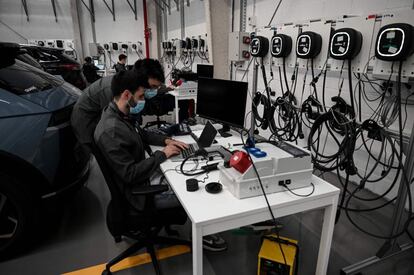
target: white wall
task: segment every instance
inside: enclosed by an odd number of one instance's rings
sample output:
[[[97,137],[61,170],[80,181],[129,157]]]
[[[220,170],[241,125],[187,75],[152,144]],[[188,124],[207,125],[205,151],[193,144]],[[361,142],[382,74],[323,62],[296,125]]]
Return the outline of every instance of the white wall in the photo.
[[[45,0],[27,1],[29,17],[30,21],[28,23],[21,1],[11,0],[2,0],[0,3],[0,40],[4,41],[22,43],[28,43],[24,38],[31,39],[73,39],[73,30],[72,19],[70,9],[70,3],[68,0],[62,1],[56,1],[56,7],[58,19],[58,22],[55,21],[52,5],[50,0]],[[15,32],[4,26],[1,22],[3,22],[12,28]],[[20,35],[15,34],[16,31]]]
[[[205,41],[207,46],[207,30],[205,14],[205,2],[198,0],[190,0],[190,6],[187,6],[185,0],[184,13],[184,20],[185,28],[184,39],[187,37],[191,38],[193,37],[197,39],[200,34]],[[171,15],[166,12],[163,16],[167,16],[167,40],[176,39],[181,39],[181,20],[180,11],[178,11],[174,2],[172,0]],[[193,71],[195,71],[197,63],[207,63],[197,57],[196,58],[193,64]],[[167,76],[172,68],[171,64],[164,64],[164,68]],[[184,67],[182,63],[178,61],[177,68],[180,68]],[[164,40],[164,33],[161,38]]]
[[[140,41],[143,45],[143,54],[145,57],[145,48],[144,27],[143,10],[142,1],[137,0],[137,20],[135,20],[135,16],[126,1],[115,1],[115,21],[113,21],[112,15],[105,5],[103,1],[94,1],[95,13],[95,26],[96,42],[103,44],[103,43],[114,42],[135,42]],[[148,24],[151,29],[150,50],[150,57],[154,58],[158,58],[156,41],[157,35],[155,12],[155,5],[153,1],[147,1],[148,19]],[[82,28],[82,38],[85,44],[93,42],[93,36],[90,15],[87,9],[81,3],[80,15]],[[128,64],[132,64],[140,57],[134,52],[128,54]],[[117,62],[117,58],[121,51],[112,53],[111,57],[113,62]],[[90,52],[87,46],[84,50],[86,55]]]
[[[194,36],[203,35],[207,32],[205,16],[205,11],[204,2],[199,0],[192,0],[189,7],[185,4],[184,10],[185,32],[185,37],[190,37]],[[172,2],[171,15],[168,14],[168,12],[166,13],[167,19],[167,38],[170,39],[177,38],[181,39],[181,21],[180,12],[178,11],[174,2]]]
[[[27,1],[30,20],[31,21],[27,22],[22,3],[21,1],[11,0],[0,1],[0,40],[21,43],[27,43],[27,39],[75,39],[73,22],[71,12],[71,1],[77,0],[60,0],[56,2],[58,22],[55,22],[51,1],[45,0]],[[135,42],[139,41],[143,42],[143,54],[145,55],[144,23],[143,16],[142,1],[137,0],[137,21],[132,11],[126,1],[115,1],[115,9],[116,21],[113,21],[112,15],[102,1],[94,1],[95,13],[95,20],[96,41],[104,43],[112,41],[117,42]],[[79,14],[80,28],[83,46],[84,56],[89,55],[89,51],[88,44],[93,42],[92,28],[90,15],[85,6],[79,1],[77,1]],[[156,40],[157,34],[155,12],[155,5],[154,1],[147,1],[148,15],[148,22],[152,33],[150,43],[150,53],[151,57],[158,58]],[[129,63],[131,64],[138,59],[138,55],[134,53],[129,53]],[[114,53],[112,58],[115,62],[119,53]],[[14,32],[1,23],[2,21],[14,30]],[[85,1],[88,5],[90,1]]]

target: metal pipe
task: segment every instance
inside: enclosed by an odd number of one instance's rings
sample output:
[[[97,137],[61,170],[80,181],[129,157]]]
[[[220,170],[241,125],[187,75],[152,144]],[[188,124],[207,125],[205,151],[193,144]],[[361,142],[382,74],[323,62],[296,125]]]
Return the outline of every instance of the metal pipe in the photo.
[[[144,24],[144,30],[145,44],[146,54],[146,58],[150,58],[149,45],[150,28],[148,26],[147,6],[146,0],[143,0],[143,6]]]

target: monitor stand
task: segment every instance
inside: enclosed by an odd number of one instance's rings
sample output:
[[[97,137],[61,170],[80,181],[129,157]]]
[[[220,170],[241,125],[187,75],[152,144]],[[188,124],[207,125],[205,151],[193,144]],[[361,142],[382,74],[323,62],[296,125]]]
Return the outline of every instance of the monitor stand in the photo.
[[[225,124],[223,124],[223,128],[219,129],[218,131],[222,137],[230,137],[233,135],[227,132],[231,131],[230,130],[230,126]]]

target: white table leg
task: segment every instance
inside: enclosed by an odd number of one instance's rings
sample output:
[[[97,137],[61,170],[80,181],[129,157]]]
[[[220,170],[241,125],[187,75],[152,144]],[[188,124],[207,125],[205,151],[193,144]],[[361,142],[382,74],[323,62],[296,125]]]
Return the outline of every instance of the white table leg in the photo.
[[[323,225],[321,237],[317,264],[316,271],[316,275],[325,275],[327,272],[327,270],[331,245],[333,234],[334,229],[336,212],[337,208],[337,197],[334,197],[331,205],[325,207]]]
[[[179,122],[179,109],[178,102],[178,98],[177,96],[173,97],[175,98],[175,118],[177,125]]]
[[[198,227],[196,227],[193,223],[192,228],[192,246],[193,266],[193,275],[201,275],[203,272],[203,243],[202,237],[203,239],[202,233],[202,229]]]

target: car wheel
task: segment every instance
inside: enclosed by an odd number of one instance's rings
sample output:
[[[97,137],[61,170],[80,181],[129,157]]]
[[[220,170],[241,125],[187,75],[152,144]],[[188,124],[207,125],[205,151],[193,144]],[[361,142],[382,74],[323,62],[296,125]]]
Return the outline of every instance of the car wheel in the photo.
[[[29,242],[31,234],[35,231],[38,219],[39,205],[37,200],[33,198],[23,184],[16,179],[0,172],[0,224],[3,226],[0,226],[0,259],[8,258],[21,251]]]

